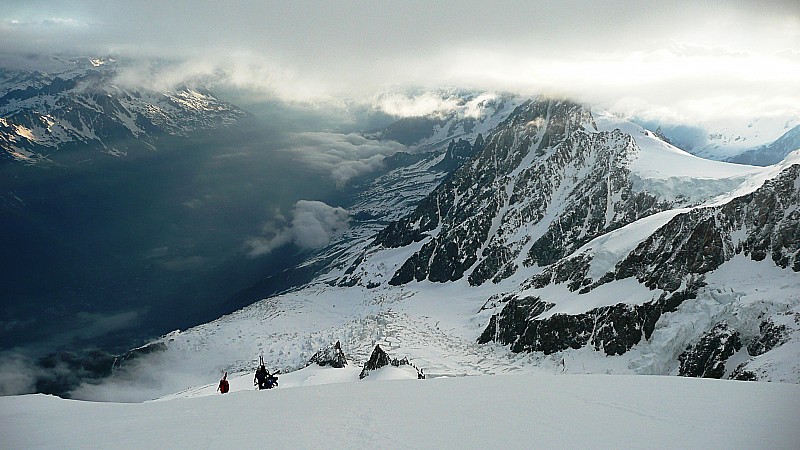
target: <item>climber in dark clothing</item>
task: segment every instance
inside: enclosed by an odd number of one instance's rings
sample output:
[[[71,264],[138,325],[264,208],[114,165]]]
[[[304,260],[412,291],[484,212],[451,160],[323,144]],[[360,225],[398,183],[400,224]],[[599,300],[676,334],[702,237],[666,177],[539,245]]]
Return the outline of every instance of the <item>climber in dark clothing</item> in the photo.
[[[277,376],[268,372],[267,373],[267,378],[266,385],[267,389],[270,389],[278,386]]]
[[[259,390],[267,388],[267,382],[269,377],[269,373],[263,364],[260,365],[255,374],[254,385],[258,385]]]

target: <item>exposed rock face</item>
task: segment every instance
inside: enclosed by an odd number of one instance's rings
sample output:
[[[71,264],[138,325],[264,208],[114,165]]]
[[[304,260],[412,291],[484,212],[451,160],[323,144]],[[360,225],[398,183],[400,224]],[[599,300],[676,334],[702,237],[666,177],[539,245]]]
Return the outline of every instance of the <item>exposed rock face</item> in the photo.
[[[689,377],[715,378],[720,379],[725,375],[725,364],[731,356],[742,348],[739,332],[729,328],[725,322],[718,324],[702,336],[696,345],[688,349],[679,356],[680,366],[679,375]]]
[[[784,343],[788,340],[786,325],[777,325],[771,320],[765,320],[760,325],[760,333],[759,337],[747,346],[748,354],[752,356],[758,356],[763,354]]]
[[[656,287],[668,290],[676,290],[684,278],[692,274],[704,274],[717,268],[736,254],[742,253],[759,262],[769,255],[777,266],[799,272],[800,266],[800,190],[796,182],[800,173],[800,165],[793,165],[752,193],[736,198],[722,206],[710,208],[699,208],[677,216],[640,245],[617,267],[615,279],[634,276],[650,288]]]
[[[411,215],[392,223],[377,236],[375,243],[388,249],[426,240],[422,248],[405,261],[390,281],[393,286],[426,279],[437,282],[455,281],[467,275],[471,285],[480,285],[489,280],[497,282],[515,273],[519,264],[545,266],[556,261],[595,237],[643,217],[668,208],[670,204],[644,192],[634,192],[628,165],[638,150],[632,137],[620,131],[596,132],[590,109],[568,101],[541,99],[522,104],[488,137],[483,148],[476,149],[475,156],[425,199]]]
[[[737,366],[730,376],[731,379],[743,381],[753,381],[758,380],[765,376],[763,366],[758,363],[759,358],[772,350],[785,344],[792,340],[792,335],[797,336],[797,332],[800,327],[800,313],[794,312],[790,310],[769,318],[761,322],[759,326],[759,333],[747,346],[747,351],[751,358]],[[776,323],[778,321],[784,323]]]
[[[643,339],[649,339],[657,321],[663,313],[674,311],[685,300],[696,297],[698,289],[703,288],[705,274],[716,269],[737,254],[743,254],[758,262],[769,256],[776,266],[800,272],[800,165],[792,165],[751,193],[714,207],[697,208],[678,215],[642,242],[616,265],[615,269],[596,280],[588,278],[588,268],[592,258],[591,252],[561,260],[530,279],[522,288],[541,288],[551,284],[566,283],[569,291],[587,293],[605,284],[632,277],[654,292],[654,299],[639,306],[622,304],[594,309],[582,314],[571,315],[557,314],[543,318],[538,318],[544,311],[536,306],[540,303],[548,303],[545,297],[532,302],[519,300],[509,301],[500,314],[493,317],[478,342],[495,341],[511,345],[512,351],[540,351],[547,353],[589,345],[610,355],[623,353]],[[727,346],[711,362],[706,356],[708,348],[721,343],[723,328],[715,328],[696,350],[685,354],[682,372],[688,376],[718,376],[730,349],[742,347],[739,338],[731,334],[725,342]],[[780,341],[780,328],[762,324],[762,337],[751,345],[754,354]]]
[[[383,351],[379,345],[376,345],[369,359],[365,364],[363,369],[359,376],[360,380],[368,376],[369,372],[391,364],[391,360],[387,354]]]
[[[736,368],[731,375],[729,379],[740,381],[757,381],[758,377],[755,373],[751,371],[746,369],[746,365],[747,364],[743,363]]]
[[[458,141],[452,140],[449,145],[442,160],[433,166],[433,170],[438,170],[450,173],[456,170],[476,152],[479,152],[483,146],[483,137],[479,133],[475,141],[475,146],[471,145],[469,141],[459,138]]]
[[[478,340],[479,344],[494,341],[510,345],[513,352],[538,351],[549,354],[571,348],[576,349],[588,345],[608,355],[620,355],[629,350],[643,339],[649,339],[661,314],[670,310],[690,293],[684,293],[677,298],[665,295],[655,301],[639,305],[631,305],[623,303],[593,309],[582,314],[571,315],[565,314],[555,314],[545,319],[536,318],[554,306],[539,299],[528,298],[511,300],[498,315],[493,315],[488,325]]]
[[[320,350],[312,356],[307,365],[316,364],[320,366],[328,366],[336,368],[344,368],[347,364],[347,359],[342,349],[339,340],[336,343]]]

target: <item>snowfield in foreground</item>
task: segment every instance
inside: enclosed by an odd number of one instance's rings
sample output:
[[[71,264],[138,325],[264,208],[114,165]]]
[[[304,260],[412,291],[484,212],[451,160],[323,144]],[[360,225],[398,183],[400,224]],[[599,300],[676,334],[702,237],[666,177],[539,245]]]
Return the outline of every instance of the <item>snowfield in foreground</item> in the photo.
[[[384,380],[405,376],[390,366],[387,373],[373,372],[365,381],[288,387],[292,379],[343,381],[354,373],[345,369],[315,369],[300,376],[287,374],[280,387],[269,391],[238,390],[225,395],[210,395],[131,404],[85,402],[40,395],[0,397],[0,448],[251,448],[268,446],[274,448],[775,448],[795,448],[800,440],[800,386],[780,383],[758,383],[655,376],[553,375],[503,375],[414,380]]]

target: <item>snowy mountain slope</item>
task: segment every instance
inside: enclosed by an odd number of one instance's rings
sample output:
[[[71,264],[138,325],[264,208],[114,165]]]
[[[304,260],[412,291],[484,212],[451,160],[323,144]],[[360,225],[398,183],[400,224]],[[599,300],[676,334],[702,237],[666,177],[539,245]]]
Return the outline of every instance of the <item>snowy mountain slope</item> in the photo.
[[[363,211],[388,210],[382,217],[394,220],[373,236],[385,223],[381,218],[366,220],[325,252],[334,260],[329,270],[307,286],[260,302],[210,323],[164,337],[156,343],[163,349],[127,362],[110,380],[98,386],[86,385],[74,394],[79,398],[146,399],[209,383],[222,371],[248,372],[262,353],[270,366],[286,372],[302,368],[315,351],[338,340],[356,365],[364,362],[377,342],[394,356],[404,357],[435,377],[510,373],[596,373],[713,376],[799,383],[798,335],[800,278],[797,274],[799,167],[796,154],[780,165],[762,168],[703,161],[666,145],[653,134],[571,102],[543,99],[525,103],[486,138],[483,149],[426,196],[431,176],[399,171],[418,181],[405,198],[399,176],[362,200]],[[491,253],[507,251],[508,271],[478,284],[473,276]],[[398,284],[398,275],[409,261],[420,262],[411,279]],[[444,256],[419,258],[427,245]],[[155,371],[160,379],[140,390],[142,380],[151,380]],[[474,261],[458,260],[458,255],[474,255]],[[422,198],[414,211],[412,198]],[[435,162],[418,162],[420,169]]]
[[[46,161],[50,155],[63,150],[88,148],[119,156],[134,148],[152,148],[157,137],[164,134],[179,135],[198,129],[213,129],[231,124],[244,114],[241,110],[216,98],[207,91],[185,87],[170,91],[159,91],[144,87],[133,89],[116,84],[117,64],[114,60],[56,60],[50,72],[25,71],[6,69],[0,71],[0,158],[28,162]]]
[[[283,448],[534,448],[676,448],[794,448],[800,437],[795,421],[800,405],[800,387],[791,385],[770,383],[742,383],[662,377],[536,376],[517,375],[448,379],[369,381],[274,389],[269,391],[236,391],[229,394],[135,404],[79,402],[41,395],[0,397],[0,426],[7,431],[0,438],[3,448],[71,448],[88,447],[111,448],[248,448],[266,445]],[[316,374],[338,372],[344,369],[323,369]]]
[[[623,354],[644,339],[648,339],[662,314],[673,310],[685,300],[697,295],[697,289],[703,287],[703,273],[717,268],[708,265],[710,259],[718,265],[738,252],[750,253],[757,262],[772,249],[773,260],[782,268],[792,267],[791,271],[775,275],[788,290],[798,285],[794,264],[798,233],[795,214],[798,202],[793,173],[796,169],[791,159],[781,166],[765,170],[719,163],[700,159],[672,147],[633,124],[621,122],[606,114],[598,114],[592,124],[597,134],[627,131],[627,136],[635,137],[635,151],[628,151],[628,166],[636,183],[629,181],[631,191],[651,192],[669,207],[696,204],[703,200],[725,205],[726,218],[739,214],[734,223],[747,223],[759,216],[761,225],[767,230],[778,230],[770,233],[762,229],[751,229],[749,235],[740,242],[727,243],[724,256],[721,244],[716,247],[717,255],[704,255],[709,252],[703,232],[711,232],[702,227],[693,232],[685,232],[701,220],[696,217],[687,220],[693,224],[674,225],[662,235],[651,236],[660,227],[684,217],[691,217],[700,210],[671,210],[643,221],[659,226],[655,228],[633,224],[637,231],[621,229],[616,240],[601,233],[616,229],[609,226],[596,234],[613,244],[604,246],[599,266],[587,252],[580,252],[577,257],[562,260],[528,279],[515,299],[525,303],[522,307],[513,301],[508,307],[513,310],[521,308],[521,312],[508,312],[503,337],[498,323],[489,325],[484,331],[481,342],[493,340],[512,345],[513,350],[543,351],[547,353],[582,347],[590,341],[596,350],[604,350],[608,354]],[[386,266],[401,267],[391,277],[389,284],[403,284],[413,278],[397,279],[404,269],[419,281],[430,275],[433,270],[453,271],[452,256],[466,242],[478,232],[495,232],[502,229],[495,218],[490,224],[484,217],[508,217],[508,201],[502,214],[492,213],[499,209],[497,200],[492,210],[492,200],[470,198],[471,192],[459,192],[458,181],[452,181],[460,176],[469,179],[461,186],[482,186],[473,181],[481,175],[462,175],[469,170],[466,165],[451,179],[437,189],[428,200],[444,191],[451,198],[466,197],[466,211],[458,211],[452,226],[463,233],[456,232],[444,245],[437,247],[436,240],[448,228],[447,203],[436,197],[436,209],[423,203],[411,216],[391,225],[378,236],[376,243],[385,248],[400,244],[392,257],[383,260],[383,271],[360,271],[368,286],[375,286],[386,280]],[[614,283],[600,280],[601,270],[608,270],[610,264],[618,264],[609,248],[614,248],[618,257],[630,252],[626,265],[632,269],[642,261],[635,256],[634,247],[642,244],[631,237],[667,240],[671,245],[660,253],[666,256],[674,255],[649,269],[650,282],[643,280],[633,281],[623,274],[604,276],[619,281]],[[559,234],[551,233],[543,240],[548,245],[565,241],[576,247],[574,220],[559,223]],[[675,368],[665,369],[679,357],[664,351],[668,358],[656,364],[658,369],[639,364],[634,368],[640,373],[670,373]],[[791,296],[770,308],[762,309],[760,313],[771,314],[781,308],[792,311],[797,305],[797,296]],[[543,331],[561,337],[543,341],[547,336],[537,331],[523,338],[531,323],[539,324],[549,320],[551,324]],[[604,202],[589,202],[583,205],[563,208],[569,212],[597,209],[604,213],[608,224],[608,201],[604,210],[596,207]],[[781,363],[792,375],[780,379],[796,380],[800,371],[791,355]],[[686,248],[676,255],[672,236],[682,239]],[[778,177],[756,193],[747,194],[769,177]],[[752,341],[760,338],[750,323],[747,339]],[[584,270],[593,270],[597,279],[580,278]],[[749,179],[734,195],[720,196]],[[582,142],[572,147],[580,150],[591,149],[593,145]],[[490,197],[503,191],[502,184],[499,189],[483,189]],[[502,241],[496,247],[502,253],[513,247]],[[472,168],[489,165],[479,163],[484,154],[473,159]],[[487,151],[500,132],[496,132],[487,139]],[[659,253],[651,248],[641,254],[650,257]],[[764,208],[776,208],[772,217],[762,220],[770,211]],[[613,210],[629,211],[631,206],[623,205]],[[413,253],[412,257],[401,263],[403,254]],[[436,248],[442,248],[446,256],[440,258]],[[429,279],[440,282],[448,280],[437,276]],[[519,231],[520,221],[515,221],[514,230]],[[586,229],[582,228],[578,237],[587,235]],[[527,230],[521,235],[530,239],[531,233]],[[547,160],[547,167],[554,167],[553,160]],[[473,221],[484,225],[476,226],[464,221]],[[561,131],[570,128],[568,119],[561,122],[568,124]],[[460,271],[456,260],[456,272],[446,272],[451,275]],[[464,267],[476,263],[467,259]],[[563,158],[571,162],[582,159],[578,158]],[[388,236],[395,241],[387,243],[384,239]],[[558,285],[571,281],[567,288]],[[584,195],[579,183],[578,194]],[[747,199],[732,199],[744,195]],[[432,238],[425,236],[430,229]],[[530,341],[536,345],[526,348]],[[543,189],[531,190],[540,194]],[[691,190],[695,198],[688,198]],[[566,198],[575,198],[571,192]],[[517,159],[526,157],[514,154]],[[763,301],[772,300],[768,295]]]
[[[783,160],[790,153],[795,150],[800,149],[800,124],[788,131],[772,143],[747,151],[726,160],[737,163],[763,166],[776,164]]]
[[[467,276],[471,284],[478,285],[490,280],[497,282],[512,275],[521,267],[544,266],[552,263],[593,238],[645,216],[677,206],[696,204],[734,188],[754,169],[747,167],[702,160],[672,147],[635,125],[604,115],[594,116],[588,108],[566,101],[539,99],[522,105],[487,137],[482,151],[441,185],[408,216],[392,224],[378,235],[375,244],[387,248],[405,247],[413,242],[422,242],[422,247],[403,263],[390,281],[398,286],[412,280],[453,281]]]
[[[468,95],[461,99],[461,107],[451,112],[445,119],[426,117],[412,119],[427,119],[441,121],[431,134],[419,141],[410,149],[413,153],[398,153],[385,159],[384,163],[389,170],[385,173],[356,188],[356,193],[347,208],[353,219],[348,232],[334,240],[332,244],[310,259],[309,263],[333,259],[333,263],[326,267],[325,279],[338,279],[338,284],[353,284],[351,273],[359,265],[354,261],[363,260],[371,239],[382,229],[412,212],[414,208],[440,184],[484,146],[483,135],[505,119],[521,100],[510,95],[485,94],[476,96]],[[407,141],[396,131],[388,132],[407,119],[402,119],[374,136],[385,138],[393,134],[401,141]]]
[[[691,124],[673,125],[665,125],[662,131],[666,138],[681,143],[679,147],[700,157],[720,161],[733,161],[741,155],[769,146],[783,135],[800,125],[800,116],[795,113],[787,113],[780,115],[775,115],[770,117],[740,118],[712,118]],[[780,158],[769,163],[765,161],[759,165],[773,164],[779,162]],[[753,163],[742,161],[736,161],[742,163]]]
[[[653,331],[671,321],[682,322],[683,329],[669,331],[674,334],[665,345],[674,347],[655,349],[658,369],[653,373],[663,373],[666,361],[673,360],[686,342],[676,345],[692,329],[688,342],[695,342],[703,332],[712,333],[715,326],[724,323],[738,335],[748,345],[763,339],[764,329],[774,329],[774,323],[800,319],[800,284],[798,256],[800,252],[800,161],[795,156],[778,175],[753,192],[710,207],[698,207],[669,216],[669,222],[650,220],[658,226],[629,253],[630,245],[644,234],[635,231],[623,239],[622,252],[606,250],[608,242],[600,239],[528,280],[521,291],[509,299],[506,309],[494,318],[481,337],[482,342],[496,341],[512,345],[515,351],[541,351],[549,353],[588,345],[609,355],[622,354],[644,340],[652,346],[660,340],[653,338]],[[784,348],[784,355],[778,364],[785,373],[760,373],[767,379],[796,382],[800,373],[800,354],[793,344]],[[718,307],[707,306],[702,316],[680,319],[681,315],[706,302]],[[601,256],[601,268],[616,264],[603,276],[592,264],[595,248]],[[796,340],[796,326],[784,327],[781,338],[786,342]],[[745,371],[758,353],[745,354],[738,372]],[[723,366],[732,355],[716,354],[717,362]],[[719,371],[718,376],[740,376],[729,369]],[[683,370],[688,357],[681,359],[681,373],[690,374]],[[615,263],[614,256],[625,255]]]

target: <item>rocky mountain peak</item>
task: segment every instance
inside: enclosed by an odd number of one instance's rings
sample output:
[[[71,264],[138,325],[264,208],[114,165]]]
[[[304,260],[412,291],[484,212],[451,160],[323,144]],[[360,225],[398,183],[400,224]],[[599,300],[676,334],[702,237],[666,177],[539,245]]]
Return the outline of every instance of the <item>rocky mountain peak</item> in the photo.
[[[497,282],[515,273],[520,266],[546,266],[599,234],[617,228],[638,218],[664,209],[670,205],[644,192],[634,192],[628,165],[636,156],[638,148],[632,137],[618,130],[598,131],[589,108],[571,101],[538,98],[521,104],[486,138],[484,146],[447,180],[422,201],[414,212],[384,229],[376,238],[374,244],[387,248],[405,247],[415,242],[423,242],[422,247],[402,264],[389,282],[394,285],[426,279],[439,282],[454,281],[466,276],[473,286],[491,280]]]

